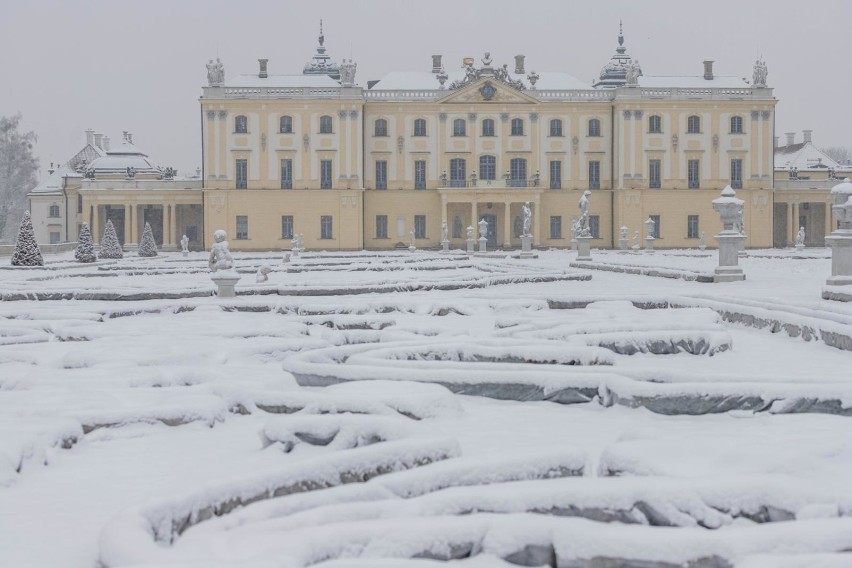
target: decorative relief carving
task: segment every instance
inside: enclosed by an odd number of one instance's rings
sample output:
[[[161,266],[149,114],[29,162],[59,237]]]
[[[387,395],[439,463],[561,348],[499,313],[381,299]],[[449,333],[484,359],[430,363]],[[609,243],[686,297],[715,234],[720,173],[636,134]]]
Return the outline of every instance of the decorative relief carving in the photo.
[[[501,121],[503,122],[507,122],[509,119],[509,114],[507,113],[501,113],[500,116]]]
[[[538,119],[538,113],[532,112],[534,113],[530,113],[529,117],[531,122],[536,122]]]
[[[359,112],[357,110],[353,110],[349,112],[349,115],[350,119],[355,119],[359,116]]]
[[[215,117],[215,111],[209,110],[207,112],[207,116],[208,120],[213,120]]]
[[[628,110],[624,110],[623,112],[623,116],[624,120],[629,120],[631,119],[633,115],[632,111]]]
[[[219,119],[223,119],[227,118],[228,112],[224,110],[220,110],[219,112],[218,110],[218,115]]]
[[[756,111],[751,111],[751,119],[754,120],[758,120],[759,118],[759,111],[758,111],[754,110]]]
[[[761,117],[763,120],[767,120],[770,119],[771,114],[770,111],[766,110],[762,111],[761,112]]]
[[[340,110],[342,111],[338,111],[338,118],[342,120],[346,118],[347,114],[348,113],[344,110]]]
[[[635,110],[633,113],[634,120],[635,119],[641,119],[643,116],[643,111],[641,110]]]

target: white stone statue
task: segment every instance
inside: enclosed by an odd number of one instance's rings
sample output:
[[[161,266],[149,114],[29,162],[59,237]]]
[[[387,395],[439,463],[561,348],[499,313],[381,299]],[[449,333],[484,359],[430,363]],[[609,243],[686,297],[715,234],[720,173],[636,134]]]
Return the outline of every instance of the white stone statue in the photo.
[[[532,213],[529,202],[526,202],[523,206],[523,236],[530,236],[530,232],[532,216]]]
[[[706,243],[705,232],[703,231],[702,230],[700,234],[699,247],[703,251],[706,247]]]
[[[620,238],[624,240],[628,239],[628,229],[625,225],[620,228]]]
[[[632,248],[636,250],[640,249],[639,241],[640,237],[640,233],[637,229],[634,233],[633,238],[633,243]]]
[[[183,253],[188,253],[189,251],[188,247],[189,243],[189,239],[188,239],[187,235],[184,234],[181,239],[180,241],[181,247]]]
[[[588,190],[586,190],[580,200],[578,204],[581,214],[579,229],[579,236],[583,236],[586,237],[591,235],[589,224],[589,197],[592,193]]]
[[[415,231],[411,230],[413,231],[410,231],[410,247],[415,247]]]
[[[256,282],[259,283],[268,282],[268,274],[273,270],[267,265],[262,265],[258,270],[256,274]]]
[[[487,222],[484,218],[478,223],[480,238],[487,238],[488,224]]]
[[[745,235],[744,214],[744,209],[741,205],[737,212],[738,217],[735,223],[735,228],[741,235]]]
[[[224,82],[224,66],[218,57],[215,63],[211,59],[207,65],[207,77],[209,86],[221,86]]]
[[[752,86],[758,88],[765,88],[768,74],[768,69],[765,62],[761,59],[758,59],[755,63],[753,71],[753,77]]]
[[[340,82],[342,87],[355,87],[355,76],[357,67],[357,63],[350,59],[350,60],[343,59],[343,61],[340,67],[340,76],[341,74]]]
[[[803,247],[805,243],[805,228],[801,225],[800,228],[797,234],[796,241],[796,246],[799,247]]]
[[[446,220],[442,220],[442,242],[444,242],[448,241],[448,225]]]
[[[638,62],[633,62],[635,61],[631,60],[627,63],[626,82],[627,86],[632,87],[638,86],[638,78],[640,75],[640,70],[638,66]]]
[[[470,225],[466,230],[466,238],[471,241],[474,237],[474,228]]]
[[[229,245],[226,239],[227,235],[225,231],[220,229],[214,232],[214,238],[215,242],[212,247],[208,264],[209,268],[212,272],[221,271],[232,270],[234,266],[233,258],[229,250]]]

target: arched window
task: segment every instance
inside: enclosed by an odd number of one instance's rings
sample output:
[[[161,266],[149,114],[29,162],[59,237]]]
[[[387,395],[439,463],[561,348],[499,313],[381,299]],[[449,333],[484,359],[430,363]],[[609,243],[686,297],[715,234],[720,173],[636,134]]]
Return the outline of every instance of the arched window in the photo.
[[[522,136],[524,133],[524,125],[523,120],[519,118],[516,118],[511,120],[511,136]]]
[[[292,116],[285,115],[280,117],[280,124],[279,133],[293,133],[292,124]]]
[[[455,158],[450,160],[450,187],[465,187],[466,183],[466,161],[462,158]]]
[[[463,119],[455,119],[453,123],[453,136],[466,136],[466,121]]]
[[[388,136],[387,127],[387,120],[380,118],[375,121],[374,126],[374,136],[379,137],[384,137]]]
[[[49,208],[49,217],[59,217],[60,215],[60,209],[58,205],[51,205]]]
[[[490,180],[492,181],[496,179],[496,157],[491,155],[482,155],[479,160],[479,179],[484,180]]]
[[[563,136],[563,123],[561,119],[552,119],[550,122],[550,136],[555,137],[559,137]]]
[[[739,134],[743,133],[743,120],[741,116],[732,116],[730,124],[730,132],[734,134]]]
[[[509,187],[526,187],[527,183],[527,161],[523,158],[513,158],[510,162],[510,172]]]
[[[415,119],[414,124],[414,136],[426,136],[426,120],[421,118],[419,119]]]
[[[484,119],[482,122],[482,136],[486,136],[490,137],[495,136],[495,123],[493,119]]]
[[[324,115],[320,117],[320,134],[332,134],[332,116]]]
[[[701,133],[701,124],[700,117],[696,115],[690,115],[687,120],[687,133]]]
[[[235,133],[248,133],[247,124],[247,117],[243,115],[239,115],[235,117],[234,130]]]
[[[593,137],[598,137],[601,135],[600,130],[600,120],[595,118],[589,120],[588,125],[588,136]]]
[[[648,121],[648,133],[662,133],[661,118],[659,115],[650,115]]]

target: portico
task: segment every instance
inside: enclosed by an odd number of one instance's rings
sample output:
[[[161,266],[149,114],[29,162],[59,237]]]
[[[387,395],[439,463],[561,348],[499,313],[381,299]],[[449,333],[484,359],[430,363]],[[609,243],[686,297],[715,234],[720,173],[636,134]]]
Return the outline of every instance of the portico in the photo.
[[[505,187],[487,186],[485,187],[450,188],[441,188],[437,190],[441,198],[442,219],[446,219],[450,228],[451,241],[458,245],[464,241],[464,229],[468,226],[475,226],[484,217],[489,223],[489,239],[492,245],[499,243],[504,247],[520,247],[520,224],[523,218],[522,209],[524,203],[529,202],[533,213],[533,224],[532,231],[535,245],[539,247],[541,235],[541,196],[544,190],[540,188],[526,188],[522,189]],[[463,229],[459,236],[459,221]]]

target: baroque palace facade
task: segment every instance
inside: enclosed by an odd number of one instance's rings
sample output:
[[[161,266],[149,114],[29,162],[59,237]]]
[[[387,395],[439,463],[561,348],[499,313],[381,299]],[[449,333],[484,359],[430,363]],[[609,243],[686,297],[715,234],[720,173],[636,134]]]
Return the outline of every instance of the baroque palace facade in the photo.
[[[617,244],[621,226],[644,237],[646,219],[655,219],[658,248],[695,247],[705,232],[708,246],[721,226],[710,202],[730,183],[745,202],[744,219],[748,247],[784,246],[795,241],[795,220],[773,231],[774,179],[773,149],[775,98],[766,84],[766,64],[756,61],[752,80],[716,75],[709,60],[696,76],[648,76],[628,54],[620,31],[616,51],[592,86],[562,72],[537,72],[527,68],[524,56],[515,56],[511,66],[494,62],[489,53],[445,67],[439,54],[424,71],[389,73],[379,80],[357,85],[354,61],[332,62],[321,31],[316,52],[300,74],[271,75],[263,58],[256,74],[227,77],[220,61],[208,63],[208,81],[200,100],[203,163],[199,178],[176,178],[155,164],[126,137],[115,151],[88,144],[94,160],[30,193],[33,211],[50,208],[65,194],[75,201],[59,208],[69,219],[36,230],[64,240],[76,238],[75,222],[90,222],[96,241],[108,217],[129,249],[138,242],[144,222],[150,222],[158,241],[167,248],[176,246],[182,234],[192,232],[193,248],[210,247],[213,230],[225,228],[233,250],[288,249],[294,234],[303,234],[306,248],[318,250],[386,249],[406,245],[413,230],[419,247],[438,247],[445,220],[453,247],[463,247],[467,227],[486,219],[490,247],[519,247],[524,203],[532,204],[534,244],[543,247],[569,247],[580,195],[590,189],[590,224],[597,248]]]
[[[616,52],[591,87],[565,73],[527,71],[524,56],[516,56],[513,67],[495,64],[488,53],[479,61],[466,57],[459,71],[445,71],[441,55],[432,57],[432,70],[391,73],[364,88],[355,84],[355,63],[334,64],[326,53],[322,34],[315,57],[300,75],[271,75],[263,58],[258,73],[225,79],[221,67],[209,67],[209,83],[200,99],[202,116],[205,239],[214,228],[226,228],[234,250],[287,248],[293,233],[302,234],[308,249],[384,249],[406,244],[413,230],[419,246],[439,246],[442,222],[446,220],[452,245],[463,246],[466,228],[485,218],[490,246],[519,247],[524,202],[531,203],[535,246],[568,247],[581,192],[592,189],[590,216],[595,246],[612,248],[623,225],[644,235],[644,220],[654,218],[659,247],[696,247],[703,231],[710,237],[721,228],[710,201],[729,183],[746,202],[744,217],[749,247],[772,247],[774,99],[762,61],[755,64],[754,81],[715,75],[710,61],[698,76],[647,77],[627,53],[620,33]]]

